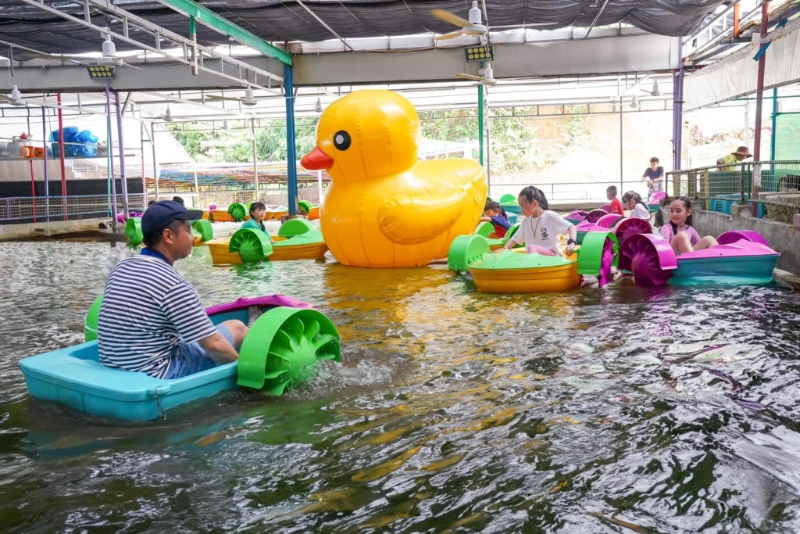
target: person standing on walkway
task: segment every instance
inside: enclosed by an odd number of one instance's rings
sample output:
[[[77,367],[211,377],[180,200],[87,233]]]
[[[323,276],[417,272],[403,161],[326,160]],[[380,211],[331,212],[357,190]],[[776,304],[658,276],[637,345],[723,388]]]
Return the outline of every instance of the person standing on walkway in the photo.
[[[653,156],[650,160],[650,166],[643,172],[642,181],[647,181],[648,191],[648,198],[652,196],[653,192],[658,191],[664,191],[664,168],[659,165],[659,159]]]

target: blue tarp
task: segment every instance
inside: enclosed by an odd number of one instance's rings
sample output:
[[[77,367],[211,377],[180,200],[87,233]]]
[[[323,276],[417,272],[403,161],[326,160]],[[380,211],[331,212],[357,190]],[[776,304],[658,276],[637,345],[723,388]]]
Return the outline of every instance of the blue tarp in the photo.
[[[99,139],[91,131],[87,130],[80,131],[78,127],[71,126],[64,128],[63,136],[65,157],[94,157],[97,153],[97,143]],[[60,157],[59,134],[59,130],[53,130],[48,139],[51,143],[49,153],[51,157]]]

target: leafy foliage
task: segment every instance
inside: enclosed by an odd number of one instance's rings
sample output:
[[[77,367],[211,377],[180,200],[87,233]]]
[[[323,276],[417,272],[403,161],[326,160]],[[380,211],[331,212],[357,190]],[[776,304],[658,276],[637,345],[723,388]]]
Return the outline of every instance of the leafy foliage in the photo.
[[[590,134],[584,124],[584,117],[575,114],[584,111],[577,105],[561,118],[550,119],[559,132],[561,141],[549,149],[542,148],[535,138],[539,127],[531,116],[537,113],[536,108],[493,108],[486,126],[491,148],[490,160],[492,172],[496,175],[511,175],[528,173],[555,161],[567,150],[584,148],[589,144]],[[251,162],[253,157],[253,146],[248,123],[240,122],[240,127],[229,130],[209,130],[208,125],[202,123],[183,125],[169,124],[168,128],[193,158],[200,162]],[[463,143],[469,141],[474,143],[479,139],[477,109],[468,109],[419,111],[422,138]],[[273,120],[266,127],[256,128],[255,135],[258,161],[284,161],[286,157],[286,120]],[[312,150],[315,143],[317,118],[298,120],[296,126],[296,147],[298,157]],[[472,156],[477,161],[479,155],[476,148]]]

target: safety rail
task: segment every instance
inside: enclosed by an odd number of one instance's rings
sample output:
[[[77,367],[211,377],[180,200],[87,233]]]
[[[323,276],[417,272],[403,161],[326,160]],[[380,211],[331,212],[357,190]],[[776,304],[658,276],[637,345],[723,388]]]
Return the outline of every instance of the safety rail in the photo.
[[[57,221],[71,219],[104,218],[112,215],[112,197],[108,195],[80,195],[82,196],[12,197],[0,198],[0,223],[23,223]],[[144,194],[128,194],[128,201],[129,211],[144,211]],[[117,208],[119,212],[123,212],[124,200],[122,195],[117,195]]]
[[[647,196],[647,187],[645,183],[639,180],[635,181],[628,181],[611,180],[600,182],[541,183],[535,181],[527,183],[514,183],[490,184],[489,195],[493,200],[499,200],[503,195],[510,194],[516,196],[523,188],[533,185],[543,191],[549,203],[562,204],[573,202],[580,203],[587,203],[596,202],[600,204],[607,203],[606,189],[612,185],[617,187],[617,195],[619,199],[627,191],[632,190],[640,193],[643,198]]]
[[[236,189],[203,191],[197,192],[183,191],[159,192],[157,200],[170,200],[175,196],[179,196],[184,200],[186,205],[199,209],[206,209],[213,204],[220,208],[229,206],[234,203],[245,203],[257,200],[273,207],[288,205],[288,189],[284,187],[272,187],[261,189],[257,192],[253,189],[247,190]],[[300,187],[298,191],[298,200],[306,200],[313,203],[318,204],[320,200],[320,193],[318,187]],[[151,191],[148,197],[148,201],[156,199]]]
[[[672,196],[686,196],[696,199],[706,201],[706,209],[730,213],[730,205],[752,203],[767,206],[781,206],[800,210],[800,160],[739,162],[733,164],[667,172],[667,193]],[[759,208],[759,213],[763,212],[763,208]]]

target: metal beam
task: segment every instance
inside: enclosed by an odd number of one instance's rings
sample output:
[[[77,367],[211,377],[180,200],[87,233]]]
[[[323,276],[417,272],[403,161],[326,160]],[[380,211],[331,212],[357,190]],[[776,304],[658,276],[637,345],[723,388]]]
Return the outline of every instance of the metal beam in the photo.
[[[122,34],[102,28],[91,22],[73,16],[35,0],[20,0],[24,3],[88,28],[106,33],[116,39],[128,43],[137,48],[154,53],[170,60],[192,66],[192,62],[185,58],[173,56],[161,49],[159,38],[161,36],[183,46],[193,46],[192,41],[182,36],[148,21],[114,5],[110,4],[104,0],[85,0],[122,19],[133,23],[156,36],[156,46],[151,46],[131,38],[127,35],[127,31]],[[280,77],[266,70],[255,69],[240,60],[228,57],[207,47],[197,45],[197,49],[201,51],[210,57],[217,58],[221,63],[219,70],[212,70],[202,65],[198,68],[205,72],[212,73],[218,76],[238,81],[242,85],[249,84],[264,90],[270,90],[240,77],[235,77],[224,73],[224,63],[227,62],[239,69],[240,76],[242,68],[248,69],[265,77],[281,81]],[[123,26],[128,27],[127,21]]]
[[[604,4],[598,12],[596,16],[588,29],[584,39],[588,39],[589,35],[605,9],[608,3],[608,0],[605,0]]]
[[[346,48],[349,48],[352,52],[353,48],[349,45],[345,39],[344,39],[323,20],[300,0],[295,1],[334,36],[342,42]]]
[[[208,9],[190,0],[156,0],[160,3],[188,16],[193,17],[203,25],[232,38],[241,43],[254,49],[287,65],[292,65],[291,55]]]
[[[220,70],[220,60],[207,59],[198,76],[192,76],[190,69],[179,68],[172,62],[139,64],[140,70],[123,67],[116,68],[113,86],[115,90],[122,91],[175,90],[190,89],[233,89],[242,90],[242,82],[234,76],[221,77],[209,71]],[[24,92],[99,92],[105,90],[101,82],[91,80],[85,66],[64,66],[48,67],[44,66],[15,68],[14,82]],[[266,69],[272,61],[264,57],[255,57],[248,60],[255,66]],[[279,86],[273,85],[271,91],[279,91]],[[262,89],[254,84],[253,88]]]
[[[513,78],[642,72],[677,69],[679,65],[678,38],[647,34],[547,43],[495,44],[493,66],[495,78]],[[294,56],[294,86],[310,86],[428,82],[454,80],[463,72],[477,75],[478,65],[465,63],[463,47],[425,51],[382,53],[361,53],[345,52]]]

